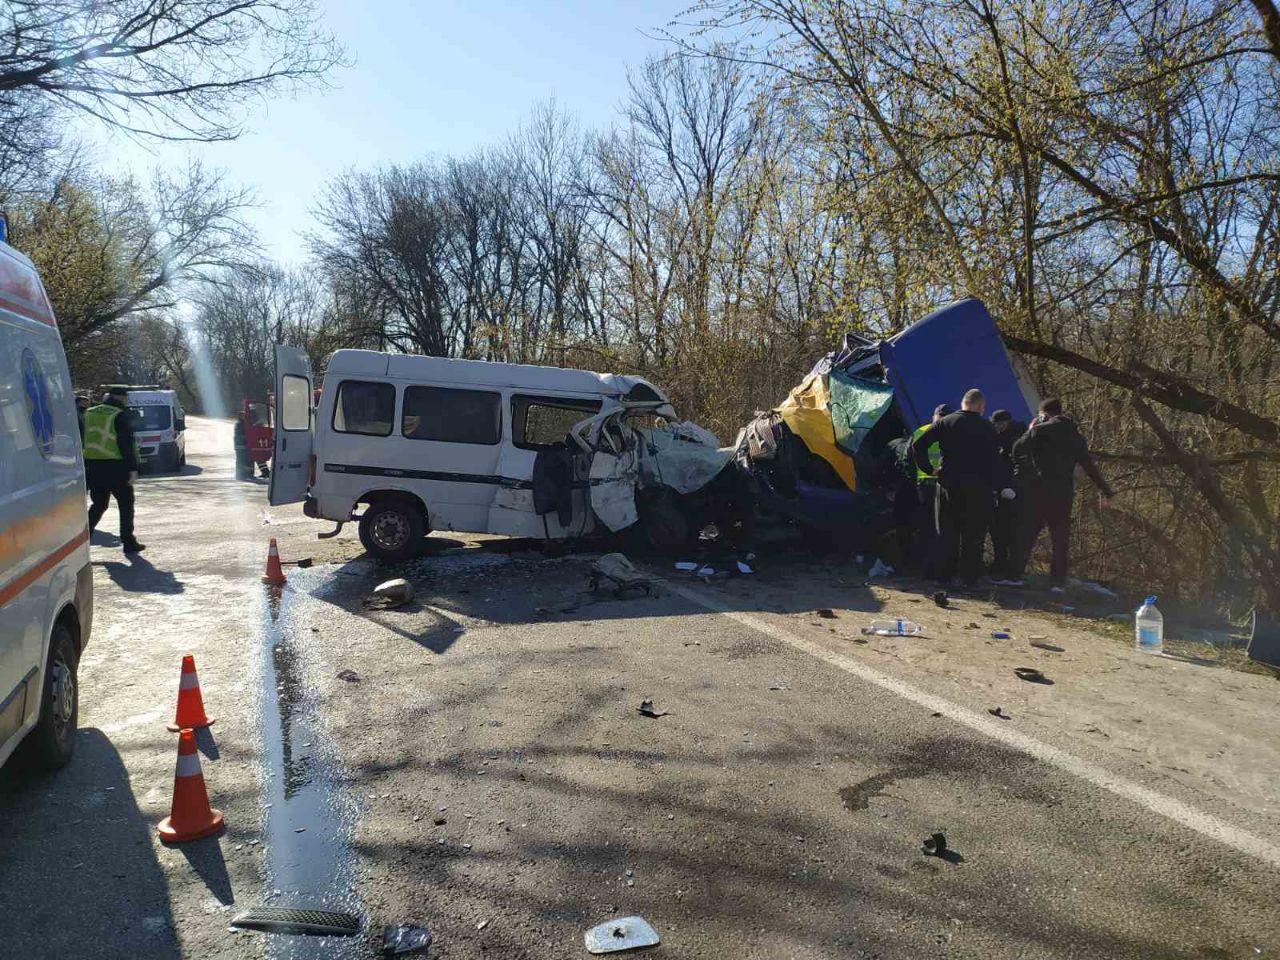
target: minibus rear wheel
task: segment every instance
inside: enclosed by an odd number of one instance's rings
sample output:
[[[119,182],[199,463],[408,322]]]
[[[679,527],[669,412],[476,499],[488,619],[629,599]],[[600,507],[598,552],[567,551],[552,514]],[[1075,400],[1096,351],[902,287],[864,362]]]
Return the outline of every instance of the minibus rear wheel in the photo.
[[[426,529],[425,519],[420,509],[408,501],[401,499],[384,499],[370,504],[359,519],[359,537],[368,554],[376,558],[388,561],[401,561],[413,558],[421,551]]]

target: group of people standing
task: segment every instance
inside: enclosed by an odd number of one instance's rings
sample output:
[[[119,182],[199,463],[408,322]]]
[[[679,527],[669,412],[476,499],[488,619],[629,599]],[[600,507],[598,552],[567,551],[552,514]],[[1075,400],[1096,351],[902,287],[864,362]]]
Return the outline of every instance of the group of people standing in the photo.
[[[1029,427],[1001,409],[986,418],[984,394],[977,388],[965,392],[959,412],[944,403],[935,409],[931,422],[922,426],[899,448],[905,475],[897,496],[896,512],[903,554],[923,564],[927,577],[946,582],[958,576],[967,585],[975,584],[984,574],[983,555],[988,533],[994,546],[990,577],[1000,585],[1021,586],[1030,553],[1041,532],[1047,527],[1052,541],[1051,590],[1061,592],[1068,573],[1070,528],[1076,468],[1081,467],[1103,494],[1102,506],[1109,509],[1113,492],[1097,468],[1076,422],[1064,414],[1060,400],[1044,400]]]

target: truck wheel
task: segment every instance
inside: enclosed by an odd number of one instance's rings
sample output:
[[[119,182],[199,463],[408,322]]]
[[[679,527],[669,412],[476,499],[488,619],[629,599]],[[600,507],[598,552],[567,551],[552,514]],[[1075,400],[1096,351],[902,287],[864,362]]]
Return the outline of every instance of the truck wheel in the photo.
[[[23,749],[30,761],[42,768],[52,770],[63,766],[71,759],[74,749],[78,717],[78,690],[77,677],[78,659],[72,634],[65,624],[58,622],[53,627],[49,660],[43,682],[43,694],[39,719],[35,728],[27,736]]]
[[[372,504],[363,512],[359,522],[359,537],[367,552],[378,559],[395,562],[407,560],[417,556],[422,549],[426,523],[421,511],[409,502],[399,499],[379,501]]]

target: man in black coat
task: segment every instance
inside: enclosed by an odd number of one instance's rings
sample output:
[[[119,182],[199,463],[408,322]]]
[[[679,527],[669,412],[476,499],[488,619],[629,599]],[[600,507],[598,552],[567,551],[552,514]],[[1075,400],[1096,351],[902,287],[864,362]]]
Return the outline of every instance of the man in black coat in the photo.
[[[924,473],[935,474],[928,453],[929,447],[937,442],[941,451],[941,466],[937,469],[938,489],[937,509],[938,557],[934,572],[937,579],[947,581],[957,573],[967,585],[974,585],[982,575],[982,553],[993,509],[995,493],[1002,478],[998,442],[994,427],[984,418],[985,398],[979,389],[970,389],[964,395],[960,411],[943,417],[918,435],[911,447],[918,468]]]
[[[1013,445],[1027,430],[1026,423],[1015,419],[1009,411],[1001,409],[995,411],[990,418],[997,435],[1002,472],[999,484],[1002,491],[1008,489],[1014,492],[1013,498],[1002,495],[997,498],[990,529],[993,552],[993,559],[990,571],[992,578],[1000,582],[1013,575],[1018,565],[1025,526],[1023,518],[1026,491],[1017,473],[1012,453]]]
[[[1040,404],[1038,416],[1026,433],[1014,443],[1012,451],[1019,477],[1024,479],[1027,492],[1025,535],[1019,557],[1010,574],[1016,579],[1021,578],[1031,551],[1043,528],[1048,526],[1052,543],[1051,592],[1061,593],[1068,573],[1071,513],[1074,499],[1074,472],[1079,465],[1101,491],[1103,509],[1110,509],[1113,491],[1102,476],[1089,452],[1087,443],[1074,420],[1064,414],[1059,399],[1047,399]]]

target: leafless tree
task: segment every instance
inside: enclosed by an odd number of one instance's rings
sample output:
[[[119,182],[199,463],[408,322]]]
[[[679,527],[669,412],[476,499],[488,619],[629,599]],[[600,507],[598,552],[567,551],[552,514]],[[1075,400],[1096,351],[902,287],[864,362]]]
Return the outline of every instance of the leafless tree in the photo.
[[[222,140],[238,136],[249,102],[320,81],[342,57],[337,43],[321,28],[314,0],[8,0],[0,17],[0,112],[16,109],[36,94],[73,113],[88,114],[113,127],[140,134],[173,139]]]

